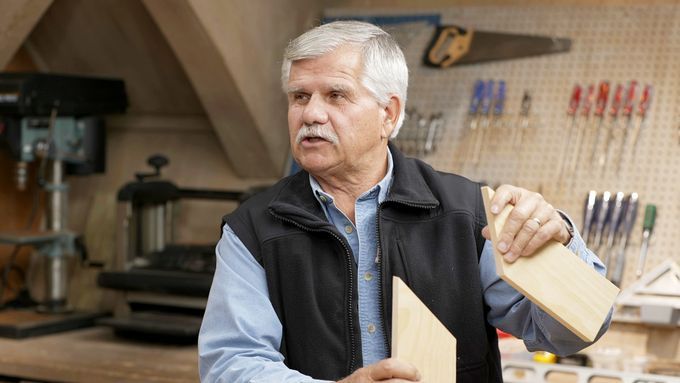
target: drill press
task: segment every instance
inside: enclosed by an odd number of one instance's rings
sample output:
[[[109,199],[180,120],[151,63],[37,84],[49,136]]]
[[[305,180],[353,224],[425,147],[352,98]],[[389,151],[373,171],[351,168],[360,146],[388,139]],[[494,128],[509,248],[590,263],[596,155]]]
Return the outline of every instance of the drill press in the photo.
[[[18,189],[24,190],[28,181],[28,163],[38,163],[37,183],[46,193],[45,229],[38,232],[19,230],[0,233],[0,244],[34,247],[42,257],[45,273],[45,289],[43,299],[36,309],[45,315],[33,316],[22,314],[16,324],[5,324],[0,327],[0,335],[17,338],[76,328],[93,323],[94,316],[73,311],[67,301],[68,281],[67,258],[75,253],[76,234],[68,229],[68,186],[65,175],[85,175],[105,172],[105,127],[101,115],[124,112],[128,104],[123,80],[44,74],[12,73],[0,73],[0,143],[4,143],[17,163],[15,178]]]

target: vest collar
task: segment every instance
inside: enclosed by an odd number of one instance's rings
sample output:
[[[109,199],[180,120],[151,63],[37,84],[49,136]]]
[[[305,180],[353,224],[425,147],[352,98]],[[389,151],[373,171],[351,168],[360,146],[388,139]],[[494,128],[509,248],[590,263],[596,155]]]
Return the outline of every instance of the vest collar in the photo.
[[[433,208],[439,206],[439,202],[433,194],[424,177],[421,166],[426,166],[418,161],[406,158],[391,142],[389,145],[393,158],[394,164],[394,172],[392,185],[386,200],[406,204],[412,206],[427,208]]]
[[[306,171],[302,170],[285,180],[278,194],[271,201],[268,207],[271,213],[278,216],[285,216],[306,226],[313,227],[319,227],[327,224],[324,212],[313,194],[309,179],[309,175]],[[439,202],[433,194],[424,177],[417,161],[406,158],[391,142],[389,146],[393,159],[393,180],[385,202],[391,202],[403,204],[414,207],[430,209],[438,206]]]

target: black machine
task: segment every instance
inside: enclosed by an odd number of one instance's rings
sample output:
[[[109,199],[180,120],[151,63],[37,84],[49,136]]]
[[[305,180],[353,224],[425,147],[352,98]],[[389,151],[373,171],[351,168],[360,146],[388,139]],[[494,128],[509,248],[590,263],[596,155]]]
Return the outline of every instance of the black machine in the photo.
[[[66,174],[84,175],[103,172],[105,168],[105,129],[102,115],[120,113],[126,110],[128,102],[123,80],[34,73],[0,73],[0,144],[7,148],[17,163],[15,178],[18,189],[24,190],[28,181],[28,163],[38,162],[38,183],[47,193],[45,218],[46,226],[43,231],[33,232],[26,230],[0,234],[0,243],[18,246],[33,246],[38,250],[45,262],[45,289],[44,296],[38,307],[39,311],[58,317],[28,325],[3,324],[0,328],[0,336],[19,338],[80,327],[93,323],[94,315],[73,312],[67,301],[68,279],[66,257],[76,254],[77,235],[67,229],[67,202],[68,184],[63,180]]]
[[[99,273],[98,284],[102,287],[118,290],[121,294],[113,317],[101,318],[98,323],[113,327],[118,334],[150,339],[195,342],[197,336],[215,268],[215,243],[186,245],[174,243],[174,220],[176,207],[181,200],[190,199],[240,201],[247,197],[247,193],[236,191],[225,191],[179,188],[174,183],[160,179],[160,169],[168,163],[167,157],[156,155],[149,158],[148,162],[155,170],[150,173],[136,173],[136,181],[124,185],[118,192],[117,230],[115,270]]]

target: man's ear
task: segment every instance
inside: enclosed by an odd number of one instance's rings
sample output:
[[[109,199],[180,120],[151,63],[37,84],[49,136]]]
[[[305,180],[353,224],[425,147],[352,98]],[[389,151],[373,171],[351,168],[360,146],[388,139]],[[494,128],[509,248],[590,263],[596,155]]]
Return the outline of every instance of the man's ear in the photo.
[[[381,138],[389,138],[391,134],[395,128],[401,112],[401,101],[398,96],[392,95],[389,100],[387,105],[383,107],[384,114],[381,134]]]

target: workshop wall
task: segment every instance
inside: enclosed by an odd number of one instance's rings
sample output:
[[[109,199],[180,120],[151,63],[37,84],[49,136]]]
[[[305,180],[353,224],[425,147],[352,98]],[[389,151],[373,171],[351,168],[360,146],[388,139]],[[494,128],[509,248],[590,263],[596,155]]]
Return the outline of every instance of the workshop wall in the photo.
[[[481,30],[572,38],[573,44],[569,53],[440,69],[422,66],[422,57],[433,35],[433,26],[422,23],[401,24],[388,27],[404,50],[411,71],[408,106],[427,116],[441,112],[445,121],[438,137],[436,151],[421,157],[438,169],[458,173],[490,184],[515,183],[543,193],[547,200],[570,213],[581,228],[583,203],[589,190],[639,192],[641,202],[628,250],[623,288],[632,283],[639,249],[644,205],[648,203],[658,204],[658,217],[646,267],[648,271],[669,257],[680,262],[676,249],[680,246],[678,212],[680,208],[678,193],[678,162],[680,155],[677,133],[678,103],[677,96],[680,55],[680,5],[631,6],[465,6],[423,10],[418,13],[441,14],[441,23],[468,26]],[[558,158],[571,120],[566,113],[573,84],[596,84],[607,79],[613,88],[619,82],[625,86],[631,80],[656,87],[651,108],[642,131],[635,162],[623,165],[618,175],[612,165],[603,173],[584,164],[572,181],[558,184]],[[509,152],[508,137],[496,127],[489,136],[481,162],[476,167],[466,160],[465,154],[472,143],[467,112],[475,79],[505,80],[507,87],[506,109],[501,122],[509,129],[518,125],[518,115],[523,91],[528,90],[533,97],[529,133],[520,156]],[[388,8],[336,8],[327,10],[326,16],[396,14]]]
[[[437,1],[423,2],[431,6],[413,10],[405,6],[395,8],[381,2],[351,1],[356,7],[327,9],[326,16],[371,15],[440,14],[442,24],[453,24],[478,30],[571,38],[573,43],[569,53],[440,69],[422,66],[423,56],[434,32],[433,26],[422,23],[404,23],[387,27],[403,48],[410,70],[410,80],[408,108],[415,108],[424,118],[441,113],[443,124],[438,131],[434,150],[428,153],[412,153],[440,170],[457,173],[489,184],[512,183],[543,193],[547,200],[570,214],[582,229],[584,201],[589,190],[632,193],[639,193],[640,205],[625,256],[627,260],[621,288],[625,289],[636,280],[635,273],[640,248],[645,204],[657,204],[658,214],[645,269],[646,273],[669,258],[680,263],[680,224],[679,143],[680,90],[680,5],[668,2],[647,6],[622,2],[607,6],[549,6],[537,1],[515,6],[478,5],[445,6]],[[643,127],[634,161],[624,163],[617,175],[611,163],[603,174],[596,165],[589,166],[581,157],[578,170],[569,182],[558,183],[558,158],[567,140],[566,132],[572,121],[567,115],[567,108],[574,83],[585,87],[607,79],[613,89],[619,83],[626,87],[631,80],[638,80],[637,104],[642,86],[649,84],[655,86],[652,103]],[[634,358],[680,359],[680,331],[673,327],[655,327],[622,321],[615,323],[604,338],[594,346],[594,354],[613,349],[620,353],[617,360],[623,367]],[[474,83],[476,79],[505,81],[507,86],[506,110],[487,138],[479,164],[472,166],[467,155],[475,137],[470,130],[471,117],[467,116]],[[510,131],[520,125],[519,110],[524,91],[529,91],[533,101],[529,118],[529,129],[519,153],[510,151]],[[412,128],[420,124],[416,118],[408,122],[397,142],[407,134],[409,123]]]

